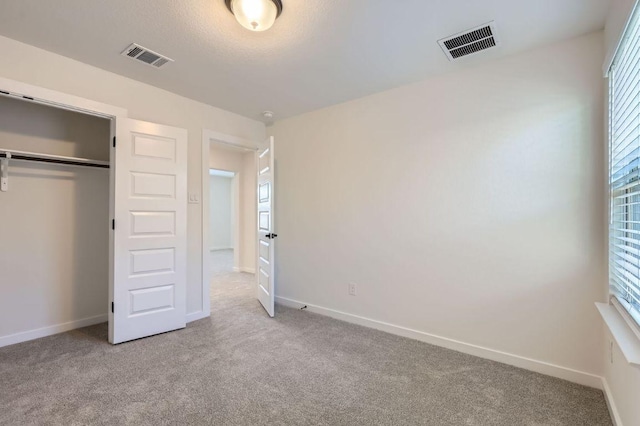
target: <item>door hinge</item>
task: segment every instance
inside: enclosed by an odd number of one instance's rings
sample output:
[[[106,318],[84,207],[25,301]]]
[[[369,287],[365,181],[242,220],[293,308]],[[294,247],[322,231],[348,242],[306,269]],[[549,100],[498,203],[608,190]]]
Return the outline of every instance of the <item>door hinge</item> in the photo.
[[[112,219],[112,230],[115,230],[115,219]]]
[[[116,145],[116,138],[114,135],[113,140],[113,146],[115,149]]]
[[[114,313],[114,302],[111,302],[111,312]]]

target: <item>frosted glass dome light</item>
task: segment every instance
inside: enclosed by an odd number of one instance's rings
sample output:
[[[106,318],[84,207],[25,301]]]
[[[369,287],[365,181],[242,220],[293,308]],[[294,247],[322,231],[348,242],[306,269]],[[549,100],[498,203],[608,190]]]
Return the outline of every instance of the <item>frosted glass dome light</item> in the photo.
[[[264,31],[270,28],[282,11],[282,4],[280,0],[225,0],[228,8],[234,15],[237,21],[244,27],[252,31]]]

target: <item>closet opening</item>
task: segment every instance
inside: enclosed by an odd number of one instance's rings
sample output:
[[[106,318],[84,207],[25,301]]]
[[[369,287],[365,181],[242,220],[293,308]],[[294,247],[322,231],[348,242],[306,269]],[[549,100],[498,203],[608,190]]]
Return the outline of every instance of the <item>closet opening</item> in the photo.
[[[111,180],[110,172],[112,136],[112,119],[11,96],[0,96],[0,160],[2,164],[2,189],[0,193],[1,253],[0,260],[0,346],[14,343],[86,326],[107,322],[110,296]],[[96,331],[107,341],[107,326]]]

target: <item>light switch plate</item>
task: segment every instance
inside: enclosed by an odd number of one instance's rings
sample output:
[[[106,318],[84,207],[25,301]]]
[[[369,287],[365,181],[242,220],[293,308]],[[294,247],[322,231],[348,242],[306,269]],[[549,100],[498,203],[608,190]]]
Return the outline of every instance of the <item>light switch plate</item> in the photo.
[[[199,202],[199,194],[195,192],[191,193],[189,193],[188,198],[188,202],[191,204],[198,204]]]

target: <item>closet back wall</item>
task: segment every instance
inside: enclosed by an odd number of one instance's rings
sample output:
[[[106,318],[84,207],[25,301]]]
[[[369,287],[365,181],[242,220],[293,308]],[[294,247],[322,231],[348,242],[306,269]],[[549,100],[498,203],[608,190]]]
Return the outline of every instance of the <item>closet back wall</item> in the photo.
[[[1,254],[0,260],[0,345],[11,342],[11,335],[27,332],[36,333],[42,329],[58,328],[70,323],[75,327],[107,318],[108,294],[108,268],[109,170],[17,161],[9,161],[9,191],[0,193]],[[109,160],[109,121],[107,120],[8,98],[0,98],[0,148],[105,160]]]

